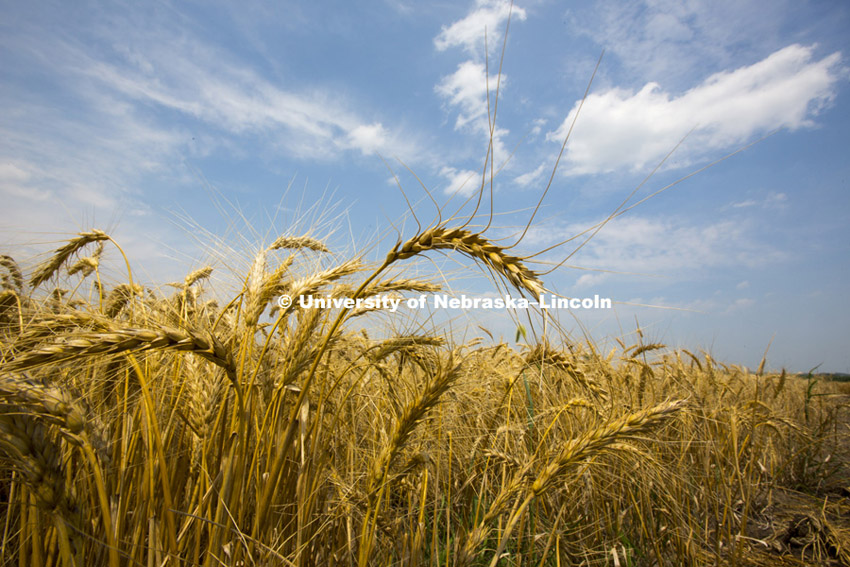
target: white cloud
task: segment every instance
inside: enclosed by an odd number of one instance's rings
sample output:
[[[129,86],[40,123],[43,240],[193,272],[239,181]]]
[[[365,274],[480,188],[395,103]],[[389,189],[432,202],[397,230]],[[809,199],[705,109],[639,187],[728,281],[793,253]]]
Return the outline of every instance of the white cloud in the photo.
[[[24,169],[12,163],[2,163],[0,166],[0,192],[8,197],[16,197],[29,200],[44,201],[48,200],[52,196],[50,191],[39,188],[31,183],[32,175],[28,169]]]
[[[772,191],[765,200],[764,203],[766,207],[785,208],[788,198],[786,194],[781,192],[777,193]]]
[[[539,181],[542,177],[547,163],[541,163],[535,170],[516,176],[513,181],[518,185],[522,187],[527,187]]]
[[[461,63],[453,74],[444,77],[435,88],[437,94],[446,99],[449,106],[457,108],[458,113],[455,125],[456,130],[469,132],[477,136],[484,143],[492,142],[493,157],[498,169],[510,155],[503,140],[510,132],[506,129],[495,126],[491,134],[489,110],[493,110],[495,94],[498,85],[500,98],[508,79],[503,73],[500,79],[495,75],[486,76],[485,65],[470,60]],[[492,98],[489,107],[487,99],[488,87]]]
[[[472,121],[487,116],[487,101],[488,85],[494,93],[499,78],[495,75],[490,75],[489,79],[485,74],[485,65],[470,60],[460,64],[455,72],[450,75],[443,77],[439,84],[435,87],[435,91],[452,105],[460,108],[455,126],[456,129],[461,129]],[[503,74],[500,87],[503,87],[507,79]]]
[[[754,206],[758,204],[758,202],[754,200],[750,199],[747,200],[733,203],[731,206],[734,208],[746,208]]]
[[[480,179],[481,173],[471,170],[461,170],[451,167],[446,166],[440,169],[439,174],[447,180],[447,183],[444,192],[450,195],[457,194],[463,197],[467,197],[472,194],[480,188]]]
[[[462,19],[455,22],[447,27],[443,26],[440,34],[435,38],[434,43],[438,51],[443,51],[451,47],[461,47],[471,53],[483,52],[484,39],[486,30],[489,49],[493,50],[499,47],[501,38],[495,34],[500,26],[507,21],[509,16],[512,20],[526,20],[526,11],[515,5],[511,8],[511,3],[507,0],[477,0],[474,10]]]
[[[567,262],[585,268],[637,274],[654,274],[687,279],[699,275],[706,270],[724,267],[759,266],[785,258],[783,252],[759,241],[756,231],[747,222],[724,220],[700,226],[679,218],[657,218],[633,216],[613,219]],[[536,248],[548,246],[571,237],[590,228],[588,224],[571,224],[560,229],[540,228],[528,233],[525,244]],[[556,261],[570,253],[590,235],[592,231],[555,250],[547,259]],[[578,281],[584,285],[607,279],[610,274],[583,274]]]
[[[702,70],[727,68],[744,53],[767,54],[781,47],[777,42],[790,17],[799,10],[799,3],[792,0],[774,0],[769,9],[759,0],[714,0],[710,2],[670,0],[597,0],[568,10],[567,17],[574,33],[589,37],[606,50],[606,60],[611,58],[620,63],[619,75],[641,82],[663,80],[667,84],[679,86],[681,81],[693,81],[696,73]],[[582,71],[581,79],[587,78]]]
[[[119,224],[118,236],[138,265],[157,265],[162,254],[173,254],[160,243],[175,241],[174,248],[195,246],[174,238],[180,232],[162,211],[182,208],[187,199],[183,192],[217,191],[194,167],[195,158],[220,152],[235,161],[267,158],[279,164],[279,156],[324,159],[336,158],[345,152],[387,150],[413,164],[424,152],[416,151],[415,135],[400,136],[373,117],[367,119],[345,95],[320,87],[295,89],[272,73],[228,49],[227,44],[204,41],[193,26],[183,27],[133,11],[118,13],[109,27],[98,16],[70,33],[52,33],[50,21],[31,22],[32,34],[22,31],[5,38],[0,48],[25,78],[31,76],[48,85],[34,90],[25,80],[11,80],[0,92],[0,105],[10,111],[0,115],[0,220],[13,241],[35,233],[70,233],[94,227],[108,229]],[[190,215],[208,215],[214,204],[201,203]],[[160,245],[147,248],[143,235],[152,235]],[[131,18],[144,20],[146,25],[130,25]],[[259,146],[261,157],[251,153]],[[162,195],[165,186],[172,195]]]
[[[349,141],[352,147],[359,149],[365,156],[376,151],[380,151],[387,144],[387,131],[380,122],[367,125],[361,125],[356,127],[349,132]]]
[[[529,137],[534,137],[538,136],[541,132],[544,125],[546,124],[547,120],[542,118],[538,118],[533,121],[534,126],[532,128],[529,133]]]
[[[0,220],[13,239],[19,234],[76,232],[94,227],[107,229],[119,223],[131,257],[147,264],[153,253],[162,254],[162,247],[144,248],[144,240],[128,240],[126,235],[151,234],[167,242],[178,232],[161,211],[183,207],[185,192],[218,191],[195,167],[195,159],[219,153],[236,162],[257,159],[280,163],[280,157],[331,160],[347,152],[385,152],[413,164],[429,153],[417,148],[415,135],[403,135],[374,116],[367,117],[346,95],[322,86],[294,88],[285,72],[268,72],[271,63],[243,57],[244,51],[230,50],[231,43],[207,39],[198,27],[181,25],[177,10],[173,20],[131,10],[120,10],[77,22],[72,33],[53,33],[62,24],[45,17],[5,37],[0,48],[25,78],[31,75],[48,86],[35,89],[24,80],[10,80],[0,92],[0,105],[10,111],[0,115]],[[202,216],[215,206],[202,203],[190,214]],[[161,194],[166,186],[173,198]]]
[[[605,280],[609,274],[603,273],[597,273],[589,272],[591,273],[586,273],[580,276],[572,288],[578,290],[592,288]]]
[[[17,183],[26,182],[31,177],[30,173],[19,167],[11,163],[0,164],[0,182],[4,183],[11,182]]]
[[[726,313],[734,312],[748,308],[755,304],[755,300],[748,298],[739,298],[732,303],[727,309]]]
[[[755,136],[777,128],[795,129],[813,125],[812,117],[833,99],[839,75],[840,54],[835,53],[817,61],[813,60],[813,47],[792,45],[774,53],[758,63],[731,71],[714,74],[697,86],[677,96],[665,91],[657,83],[649,83],[637,92],[615,87],[587,97],[567,148],[565,171],[570,174],[589,174],[610,172],[621,169],[642,170],[655,165],[693,128],[686,143],[675,156],[676,164],[683,166],[713,151],[730,149],[745,143]],[[578,100],[570,113],[558,129],[547,135],[547,140],[561,142],[580,107]]]
[[[781,192],[770,192],[762,199],[752,199],[752,198],[732,203],[727,207],[736,209],[756,207],[757,206],[767,209],[782,209],[786,207],[788,198],[786,194]]]
[[[487,42],[491,53],[501,46],[501,27],[507,23],[509,18],[514,21],[527,19],[525,10],[506,0],[477,0],[474,9],[462,19],[442,28],[441,32],[433,41],[438,52],[454,47],[462,47],[471,57],[459,64],[454,72],[443,77],[435,87],[435,92],[446,101],[447,105],[457,110],[455,130],[465,130],[482,138],[485,143],[492,143],[492,151],[497,169],[504,165],[510,154],[506,149],[504,139],[509,133],[505,128],[491,127],[490,118],[495,106],[495,96],[501,99],[508,79],[505,74],[488,74],[484,59],[491,54],[484,52],[485,27],[487,31]],[[488,106],[488,90],[491,98]]]
[[[145,71],[151,65],[118,67],[101,61],[92,61],[85,73],[101,82],[105,86],[133,101],[147,104],[152,103],[200,121],[210,128],[233,135],[268,136],[275,140],[277,147],[295,157],[327,159],[350,147],[367,154],[384,146],[392,136],[381,123],[368,123],[346,108],[345,102],[319,90],[300,92],[287,91],[263,78],[236,61],[230,61],[223,55],[196,56],[200,52],[214,49],[208,46],[198,45],[181,53],[168,53],[154,49],[148,58],[155,60],[156,74]],[[392,149],[398,155],[413,155],[413,143],[409,141]]]

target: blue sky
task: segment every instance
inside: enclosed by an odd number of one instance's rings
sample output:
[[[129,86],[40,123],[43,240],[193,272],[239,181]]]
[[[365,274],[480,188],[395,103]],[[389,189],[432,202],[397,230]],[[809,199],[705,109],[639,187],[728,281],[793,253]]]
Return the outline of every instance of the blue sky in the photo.
[[[508,4],[497,0],[442,2],[379,0],[368,2],[2,2],[0,29],[0,244],[6,254],[44,253],[71,233],[94,227],[106,229],[126,248],[141,280],[167,282],[213,260],[222,274],[246,269],[255,250],[282,233],[323,236],[342,258],[358,250],[377,260],[395,241],[397,228],[406,239],[417,230],[404,195],[424,225],[436,219],[435,201],[452,215],[480,186],[489,133],[487,88],[492,112]],[[600,342],[622,334],[632,344],[637,323],[648,340],[712,353],[719,360],[756,367],[769,342],[768,367],[796,370],[850,371],[849,234],[850,110],[850,5],[832,1],[641,1],[561,2],[531,0],[514,4],[501,76],[494,137],[493,224],[487,235],[513,243],[551,178],[555,161],[601,52],[605,54],[541,208],[516,253],[531,254],[568,239],[607,218],[636,189],[627,206],[773,132],[769,137],[638,205],[610,222],[576,252],[580,238],[534,258],[538,271],[569,260],[543,278],[549,289],[567,296],[609,295],[616,303],[614,311],[561,314],[560,325],[578,339],[586,332]],[[461,291],[484,293],[495,287],[465,263],[438,255],[411,268]],[[485,327],[509,340],[514,325],[501,313],[466,312],[451,322],[452,329]],[[675,152],[641,185],[683,138]]]

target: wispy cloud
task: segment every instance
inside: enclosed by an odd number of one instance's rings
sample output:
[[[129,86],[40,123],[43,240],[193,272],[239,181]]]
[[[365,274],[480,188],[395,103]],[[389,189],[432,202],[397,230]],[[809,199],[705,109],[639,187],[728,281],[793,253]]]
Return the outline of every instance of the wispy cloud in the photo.
[[[7,198],[20,198],[33,201],[47,201],[52,195],[50,191],[39,188],[33,184],[33,176],[30,170],[30,164],[22,166],[11,163],[0,164],[0,193],[4,194]]]
[[[299,158],[329,159],[350,148],[367,154],[392,147],[393,153],[406,156],[414,153],[411,141],[401,143],[403,137],[388,131],[381,122],[365,120],[349,109],[346,101],[320,89],[287,90],[264,78],[228,54],[198,40],[183,40],[191,45],[176,53],[157,47],[152,47],[144,60],[128,57],[118,65],[92,58],[81,72],[137,104],[151,104],[198,121],[208,128],[229,135],[269,138],[275,142],[275,147]]]
[[[285,160],[308,160],[321,163],[361,154],[384,153],[414,163],[429,152],[417,146],[416,135],[386,126],[388,118],[322,83],[287,83],[285,73],[267,72],[262,59],[233,48],[235,41],[218,41],[185,15],[170,9],[155,11],[113,9],[76,22],[72,33],[65,33],[61,19],[44,11],[20,17],[20,25],[5,28],[0,53],[17,69],[16,76],[0,89],[0,105],[8,110],[0,115],[0,195],[3,201],[2,222],[12,235],[36,232],[64,233],[121,222],[121,233],[131,234],[140,250],[145,244],[141,234],[158,234],[164,240],[179,232],[168,217],[149,214],[152,206],[159,210],[182,207],[184,193],[204,190],[197,171],[187,163],[218,155],[228,160],[279,163]],[[162,254],[162,248],[146,247],[139,256],[144,262],[149,254]],[[166,187],[172,192],[166,200],[157,192]]]
[[[681,81],[692,81],[697,78],[694,74],[706,69],[726,69],[743,53],[768,54],[783,46],[777,43],[782,27],[787,27],[789,15],[799,8],[799,3],[792,0],[775,0],[768,11],[759,0],[717,0],[710,2],[683,2],[676,0],[598,0],[578,8],[568,8],[567,17],[574,32],[589,37],[606,50],[607,56],[621,63],[618,75],[623,79],[641,82],[662,80],[678,87]]]
[[[525,10],[515,5],[511,9],[511,3],[507,0],[477,0],[474,8],[467,16],[447,26],[443,26],[441,33],[434,40],[435,46],[440,52],[452,47],[461,47],[471,54],[480,56],[483,52],[484,40],[486,31],[489,50],[496,50],[500,44],[499,37],[495,33],[509,19],[521,21],[527,19]]]
[[[459,170],[453,167],[444,166],[439,172],[439,175],[448,181],[445,186],[444,193],[451,195],[456,194],[463,197],[467,197],[479,189],[481,174],[476,171],[463,169]]]
[[[458,108],[458,114],[455,125],[455,129],[461,129],[474,121],[483,119],[484,123],[488,124],[486,120],[488,107],[487,102],[488,88],[494,93],[497,85],[504,88],[506,81],[506,77],[502,75],[500,84],[498,76],[492,74],[488,76],[485,72],[485,65],[471,60],[467,60],[459,64],[455,72],[442,78],[440,82],[435,88],[436,93],[445,99],[449,104]]]
[[[656,83],[649,83],[637,92],[615,87],[587,97],[567,148],[565,173],[574,175],[612,172],[621,169],[642,170],[657,163],[693,128],[687,141],[675,157],[675,163],[681,166],[687,165],[711,152],[730,149],[768,131],[779,128],[795,129],[814,125],[813,117],[833,99],[842,71],[840,54],[834,53],[819,60],[814,60],[814,47],[791,45],[774,53],[762,61],[732,71],[717,73],[680,95],[672,94]],[[554,142],[562,141],[579,108],[577,101],[571,112],[558,129],[549,133],[547,139]]]
[[[513,180],[514,183],[524,188],[536,183],[541,180],[545,171],[547,164],[542,162],[535,170],[516,176]]]
[[[591,269],[637,274],[652,274],[686,280],[705,276],[705,271],[719,268],[759,266],[782,260],[786,256],[783,252],[761,240],[752,224],[744,221],[721,220],[701,225],[695,224],[687,219],[673,217],[661,218],[634,216],[615,219],[606,225],[570,259],[569,264]],[[587,224],[572,224],[561,228],[537,229],[529,233],[526,244],[536,247],[550,245],[578,234],[591,227]],[[606,273],[584,273],[578,279],[576,286],[587,287],[607,279],[611,276]],[[570,252],[580,245],[592,231],[557,249],[551,260]]]
[[[781,209],[786,207],[787,205],[788,198],[786,194],[781,192],[770,192],[768,195],[761,199],[748,199],[731,203],[727,208],[738,209],[744,209],[753,207],[757,207],[773,209]]]

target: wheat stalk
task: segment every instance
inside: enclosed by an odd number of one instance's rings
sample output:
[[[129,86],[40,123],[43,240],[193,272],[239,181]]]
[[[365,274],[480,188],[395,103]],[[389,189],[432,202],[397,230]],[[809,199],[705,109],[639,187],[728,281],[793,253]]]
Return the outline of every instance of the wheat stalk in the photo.
[[[406,405],[393,428],[389,441],[383,449],[374,463],[368,481],[370,495],[381,486],[385,480],[390,468],[416,427],[422,420],[430,409],[436,405],[440,398],[459,377],[461,368],[460,364],[454,365],[450,359],[448,365],[439,372],[417,396]]]
[[[75,264],[68,269],[68,275],[71,276],[79,272],[82,272],[83,277],[87,277],[99,267],[100,258],[104,249],[103,242],[99,242],[92,256],[80,258]]]
[[[586,458],[617,440],[642,433],[653,427],[668,416],[683,409],[686,404],[684,400],[666,402],[623,416],[602,427],[595,429],[567,442],[555,457],[538,475],[530,490],[535,495],[539,495],[571,465]]]
[[[298,305],[298,299],[302,296],[308,296],[316,293],[324,286],[350,274],[355,273],[363,266],[358,258],[347,261],[337,266],[310,276],[294,281],[285,288],[285,290],[292,300],[292,304],[280,315],[282,317]]]
[[[289,335],[280,350],[283,367],[274,385],[277,389],[292,384],[301,373],[308,369],[317,353],[318,345],[312,340],[322,318],[322,309],[312,309],[306,312],[299,312],[299,322],[293,334]]]
[[[423,335],[408,335],[406,336],[398,336],[387,339],[375,345],[375,351],[371,358],[376,362],[381,360],[400,350],[405,350],[425,346],[437,347],[445,345],[445,341],[442,337],[438,337]]]
[[[13,306],[17,306],[20,299],[17,293],[12,289],[3,289],[0,293],[0,316],[5,315],[6,311],[11,310]]]
[[[186,384],[190,410],[188,415],[188,419],[194,431],[201,440],[208,436],[211,425],[216,416],[217,411],[224,394],[225,381],[220,370],[216,369],[211,370],[206,368],[196,359],[189,359],[186,363]]]
[[[265,275],[259,285],[254,288],[249,288],[246,306],[246,325],[250,328],[255,326],[269,302],[275,297],[285,292],[288,285],[283,279],[294,260],[295,256],[291,255],[277,267],[271,274]]]

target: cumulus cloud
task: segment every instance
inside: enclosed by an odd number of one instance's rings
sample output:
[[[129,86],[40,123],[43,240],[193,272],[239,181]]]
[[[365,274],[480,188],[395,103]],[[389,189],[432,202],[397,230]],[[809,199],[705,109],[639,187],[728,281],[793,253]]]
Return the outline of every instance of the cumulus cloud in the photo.
[[[610,172],[621,169],[642,170],[655,165],[693,128],[688,140],[676,157],[677,164],[686,165],[712,151],[725,150],[741,145],[756,136],[778,128],[796,129],[813,125],[812,117],[832,101],[840,74],[840,54],[834,53],[819,60],[814,60],[814,47],[794,44],[774,53],[760,62],[731,71],[716,73],[698,85],[679,95],[672,94],[656,83],[649,83],[637,92],[620,88],[611,88],[587,97],[567,149],[565,171],[570,174],[589,174]],[[561,142],[578,111],[577,101],[570,113],[559,128],[547,134],[547,140]]]
[[[492,143],[491,151],[498,169],[502,166],[510,154],[505,145],[504,139],[510,133],[508,129],[495,126],[491,132],[490,119],[487,113],[487,87],[494,93],[497,77],[491,75],[488,82],[484,70],[484,65],[469,60],[459,65],[454,73],[445,77],[435,88],[437,94],[446,99],[449,106],[457,109],[458,113],[455,123],[455,130],[471,133],[486,143]],[[506,77],[502,74],[501,87],[505,85]]]

